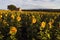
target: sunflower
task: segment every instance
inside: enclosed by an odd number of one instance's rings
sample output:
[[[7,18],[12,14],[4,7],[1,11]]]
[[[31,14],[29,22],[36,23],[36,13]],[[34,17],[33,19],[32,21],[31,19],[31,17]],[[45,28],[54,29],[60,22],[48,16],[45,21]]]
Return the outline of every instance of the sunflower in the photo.
[[[50,25],[52,25],[52,22],[47,23]]]
[[[14,35],[17,33],[17,28],[13,26],[11,27],[10,28],[9,34]]]
[[[2,15],[0,15],[0,20],[2,17]]]
[[[9,14],[5,14],[6,18],[8,15]]]
[[[11,17],[13,20],[15,18],[13,14],[12,13]]]
[[[16,21],[20,21],[21,19],[21,17],[19,15],[16,19],[18,20]]]
[[[7,25],[7,21],[5,20],[3,20],[3,24],[6,25]]]
[[[41,27],[44,28],[45,28],[46,24],[47,23],[43,21],[41,24]]]
[[[50,20],[52,23],[53,24],[54,23],[54,19],[50,19]]]
[[[32,22],[32,23],[36,23],[36,19],[33,15]]]
[[[52,23],[53,25],[54,21],[55,20],[51,19],[48,24],[50,29],[51,27],[52,29]]]

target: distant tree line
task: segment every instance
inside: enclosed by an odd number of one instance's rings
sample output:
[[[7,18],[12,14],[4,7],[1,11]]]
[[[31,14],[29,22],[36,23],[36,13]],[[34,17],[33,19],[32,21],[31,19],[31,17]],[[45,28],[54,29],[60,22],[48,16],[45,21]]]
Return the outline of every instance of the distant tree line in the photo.
[[[12,10],[10,11],[16,10],[14,11],[19,11],[20,8],[18,8],[14,5],[8,5],[7,9]]]

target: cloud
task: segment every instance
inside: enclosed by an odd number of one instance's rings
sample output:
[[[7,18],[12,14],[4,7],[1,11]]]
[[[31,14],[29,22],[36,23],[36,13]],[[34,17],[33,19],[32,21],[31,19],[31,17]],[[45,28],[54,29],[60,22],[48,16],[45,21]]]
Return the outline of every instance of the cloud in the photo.
[[[60,0],[7,0],[9,1],[5,0],[0,0],[0,9],[7,9],[7,5],[13,4],[17,6],[17,7],[21,7],[23,9],[39,9],[37,8],[41,9],[45,8],[52,9],[60,9]]]
[[[48,0],[44,1],[46,0],[42,0],[40,1],[32,1],[33,6],[36,6],[37,8],[42,6],[42,7],[50,9],[60,9],[60,5],[58,4],[60,4],[60,0],[52,0],[54,1],[50,0]],[[31,2],[31,1],[30,0],[30,2]]]

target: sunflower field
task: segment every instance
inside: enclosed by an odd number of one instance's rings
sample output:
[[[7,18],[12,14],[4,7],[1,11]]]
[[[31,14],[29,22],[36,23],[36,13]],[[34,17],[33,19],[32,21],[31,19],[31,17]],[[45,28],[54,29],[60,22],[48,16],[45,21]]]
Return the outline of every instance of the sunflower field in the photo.
[[[53,12],[53,15],[52,12],[46,12],[48,13],[44,12],[24,12],[10,11],[0,11],[0,40],[60,40],[60,13]]]

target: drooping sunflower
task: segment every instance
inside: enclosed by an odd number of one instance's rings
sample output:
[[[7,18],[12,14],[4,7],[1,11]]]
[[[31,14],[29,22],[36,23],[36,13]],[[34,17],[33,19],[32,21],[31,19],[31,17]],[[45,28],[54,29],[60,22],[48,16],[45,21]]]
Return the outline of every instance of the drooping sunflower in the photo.
[[[17,33],[17,28],[13,26],[11,27],[10,28],[9,34],[14,35]]]

